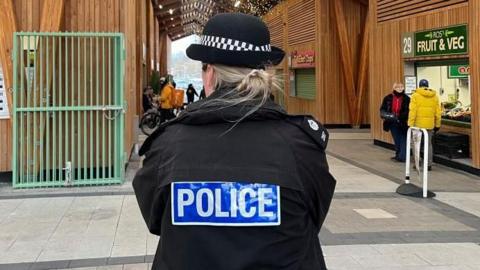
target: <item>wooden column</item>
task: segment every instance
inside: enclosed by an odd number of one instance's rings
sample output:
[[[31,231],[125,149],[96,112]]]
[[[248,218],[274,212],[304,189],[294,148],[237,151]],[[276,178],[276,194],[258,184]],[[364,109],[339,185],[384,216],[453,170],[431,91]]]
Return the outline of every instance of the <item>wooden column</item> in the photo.
[[[356,114],[357,100],[355,86],[355,81],[353,73],[352,54],[351,49],[349,45],[349,40],[344,12],[343,7],[342,1],[336,0],[331,0],[331,5],[333,9],[333,16],[335,20],[334,24],[335,24],[337,28],[339,41],[340,45],[340,52],[341,56],[342,68],[343,73],[345,82],[346,92],[348,102],[350,122],[354,124],[356,118]]]
[[[17,26],[15,17],[14,8],[12,0],[0,0],[0,16],[1,20],[0,27],[0,63],[2,67],[5,83],[5,92],[7,96],[7,100],[9,107],[9,112],[12,113],[13,101],[11,91],[9,91],[13,86],[13,65],[12,61],[13,39],[13,35],[17,30]]]
[[[146,77],[147,81],[146,84],[149,84],[150,81],[151,71],[152,48],[151,45],[151,31],[154,29],[151,29],[151,16],[153,16],[152,11],[152,5],[150,0],[145,0],[146,2],[146,52],[147,50],[146,57],[146,73],[147,71]]]
[[[153,32],[154,36],[153,43],[154,48],[153,49],[153,53],[152,57],[154,64],[154,68],[152,69],[158,72],[156,62],[157,64],[158,44],[159,33],[158,28],[158,23],[156,18],[154,18],[154,24],[153,22],[154,27]]]
[[[472,136],[471,140],[472,144],[472,152],[473,166],[480,169],[480,0],[469,0],[469,22],[468,27],[470,59],[470,81],[471,83],[470,87],[472,104],[471,102],[472,114]]]
[[[361,125],[365,97],[368,85],[369,49],[370,27],[371,26],[370,21],[370,13],[368,10],[366,18],[363,35],[362,45],[360,55],[360,62],[358,75],[357,86],[358,91],[357,95],[356,112],[356,117],[354,123],[355,127]]]
[[[142,4],[135,4],[135,24],[136,24],[135,28],[136,36],[136,59],[134,66],[136,82],[135,85],[136,107],[136,111],[137,115],[141,115],[142,111],[142,93],[143,95],[142,86],[142,70],[143,52],[142,29],[142,21],[141,23],[142,15]]]
[[[64,8],[65,0],[44,0],[41,18],[40,31],[43,32],[56,32],[60,31],[61,24],[63,17]]]

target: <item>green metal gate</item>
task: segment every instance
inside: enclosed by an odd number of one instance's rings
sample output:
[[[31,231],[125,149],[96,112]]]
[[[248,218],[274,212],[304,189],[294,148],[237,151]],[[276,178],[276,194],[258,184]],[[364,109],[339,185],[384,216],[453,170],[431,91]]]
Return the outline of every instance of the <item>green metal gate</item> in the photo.
[[[123,34],[114,33],[21,33],[14,34],[14,48],[13,52],[14,72],[13,119],[13,187],[19,188],[97,185],[106,184],[118,184],[123,182],[125,158],[124,147],[124,101],[123,94],[124,62],[125,56]]]

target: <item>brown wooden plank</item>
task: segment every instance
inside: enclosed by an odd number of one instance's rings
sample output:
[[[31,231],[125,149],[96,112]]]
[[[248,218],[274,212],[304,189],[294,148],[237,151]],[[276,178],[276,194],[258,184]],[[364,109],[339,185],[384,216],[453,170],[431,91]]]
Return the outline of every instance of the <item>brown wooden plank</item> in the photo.
[[[352,124],[355,120],[356,112],[356,103],[357,99],[355,91],[355,82],[352,67],[352,54],[349,43],[349,40],[343,7],[342,1],[332,0],[333,4],[332,7],[336,26],[337,26],[338,35],[341,51],[342,69],[344,77],[345,83],[345,89],[348,102],[349,106],[349,112],[350,120]]]
[[[142,38],[142,8],[140,4],[135,4],[135,24],[136,32],[135,30],[136,36],[136,61],[135,65],[136,79],[136,85],[135,89],[136,93],[136,101],[137,115],[142,115],[142,108],[141,104],[142,98],[142,72],[143,51]]]
[[[357,87],[358,91],[357,95],[356,112],[356,116],[354,124],[355,126],[359,126],[361,124],[363,112],[365,96],[367,88],[368,76],[369,49],[370,32],[370,28],[371,22],[369,13],[367,13],[362,41],[362,45],[360,53],[360,63],[358,73]]]
[[[408,12],[413,14],[415,13],[419,13],[420,8],[427,7],[427,6],[432,7],[441,7],[456,4],[456,2],[454,1],[434,0],[427,1],[421,0],[411,0],[411,1],[391,7],[387,8],[383,10],[379,10],[379,14],[378,17],[380,18],[388,16],[405,12]],[[464,1],[466,0],[462,0],[460,1]]]
[[[9,112],[12,113],[12,105],[13,100],[11,91],[9,91],[13,86],[13,64],[11,58],[13,50],[13,33],[17,31],[17,25],[15,16],[14,7],[12,0],[5,0],[0,2],[0,16],[1,20],[0,29],[0,65],[2,66],[4,78],[7,100],[9,108]]]
[[[436,13],[439,9],[457,5],[462,4],[466,2],[466,0],[450,0],[449,2],[433,4],[431,5],[420,7],[416,9],[406,11],[386,16],[380,16],[380,14],[378,14],[378,22],[382,22],[410,16],[430,11],[435,11]]]
[[[151,58],[152,60],[151,53],[151,25],[150,20],[153,15],[151,2],[150,0],[145,0],[146,10],[145,25],[146,23],[146,52],[147,50],[146,57],[146,80],[148,80],[144,83],[149,84],[151,73]]]
[[[472,155],[473,163],[476,168],[480,168],[480,0],[469,0],[469,21],[468,25],[469,29],[470,62],[471,72],[470,76],[471,80],[471,84],[470,86],[472,105],[471,103],[472,113]]]

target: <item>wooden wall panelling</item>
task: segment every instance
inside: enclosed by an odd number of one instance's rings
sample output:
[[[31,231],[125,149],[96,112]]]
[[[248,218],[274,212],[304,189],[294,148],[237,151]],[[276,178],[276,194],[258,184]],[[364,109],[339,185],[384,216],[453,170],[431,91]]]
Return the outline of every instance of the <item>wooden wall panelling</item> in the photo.
[[[359,126],[362,122],[362,118],[365,113],[364,107],[366,94],[368,85],[368,73],[369,51],[369,44],[371,23],[370,16],[367,10],[367,14],[364,29],[362,40],[362,44],[360,52],[360,62],[359,66],[358,71],[357,87],[358,91],[356,107],[356,117],[353,125]]]
[[[470,88],[472,96],[472,105],[471,103],[472,111],[472,157],[474,166],[480,169],[480,0],[470,0],[469,3],[469,48],[470,52],[471,82]]]
[[[135,74],[136,82],[135,90],[136,92],[136,109],[137,115],[142,115],[142,107],[141,103],[142,99],[142,73],[143,51],[143,38],[142,31],[143,33],[142,26],[143,25],[142,18],[142,3],[145,1],[140,1],[140,4],[138,3],[135,4],[135,12],[136,46],[136,51],[135,70],[136,76]]]
[[[320,56],[322,52],[322,47],[317,45],[322,44],[322,36],[320,28],[322,24],[322,5],[321,1],[315,1],[315,11],[316,17],[315,24],[315,37],[317,46],[315,46],[316,78],[317,89],[316,106],[316,117],[321,123],[325,123],[326,119],[325,112],[325,103],[326,97],[325,92],[326,76],[323,75],[326,70],[322,64],[324,58],[321,58]]]
[[[315,0],[304,0],[302,1],[293,1],[289,2],[289,6],[286,11],[288,15],[288,45],[290,46],[304,43],[308,42],[315,41],[315,25],[316,21],[315,10]]]
[[[17,31],[17,22],[15,16],[14,6],[12,0],[0,1],[0,18],[2,18],[2,22],[0,25],[0,65],[2,67],[5,83],[5,88],[7,95],[7,100],[10,113],[12,113],[12,95],[10,91],[8,91],[13,85],[13,64],[11,60],[11,56],[13,45],[13,33]],[[0,150],[2,154],[0,156],[0,171],[5,171],[10,170],[11,166],[12,146],[11,130],[12,122],[11,120],[0,120]]]
[[[307,113],[312,114],[325,124],[350,124],[350,118],[348,110],[349,106],[344,94],[345,84],[340,63],[341,62],[339,45],[335,23],[331,19],[331,0],[323,0],[315,1],[313,29],[314,39],[311,43],[307,42],[295,44],[299,37],[305,33],[296,33],[292,29],[292,10],[299,16],[305,16],[297,9],[302,5],[306,5],[309,1],[295,0],[288,0],[278,5],[263,18],[271,29],[272,43],[280,43],[279,32],[279,18],[283,18],[283,48],[288,56],[291,51],[313,49],[316,53],[316,67],[317,95],[315,101],[301,99],[289,96],[289,75],[288,62],[285,61],[275,69],[283,69],[285,82],[285,107],[291,113]],[[359,58],[361,51],[361,40],[367,8],[359,1],[343,0],[343,4],[347,15],[346,25],[349,38],[348,42],[354,56],[351,62],[353,73],[356,74],[360,63]],[[363,123],[368,123],[369,110],[365,109],[363,113]],[[364,100],[363,106],[368,108],[368,100]]]
[[[135,67],[137,55],[136,54],[136,23],[135,18],[136,12],[135,5],[135,0],[122,0],[121,5],[121,28],[125,35],[125,48],[126,52],[125,69],[125,77],[124,81],[125,85],[125,91],[124,96],[127,104],[125,118],[125,149],[128,153],[132,148],[136,141],[135,134],[136,127],[134,124],[135,115],[137,114],[136,109],[136,93],[135,89],[136,85],[136,76]]]
[[[454,6],[458,4],[465,3],[469,0],[418,0],[396,1],[385,1],[377,0],[378,7],[378,11],[376,17],[378,22],[382,22],[406,17],[414,15],[421,14],[425,12],[434,11]]]
[[[145,1],[146,9],[146,15],[145,19],[146,29],[146,79],[145,85],[149,84],[151,72],[151,61],[152,57],[151,50],[152,49],[151,44],[151,17],[153,16],[152,9],[151,1],[149,0],[143,0]]]
[[[357,114],[356,109],[356,101],[357,99],[355,83],[353,72],[352,56],[352,52],[349,43],[349,37],[347,31],[346,19],[343,7],[343,2],[336,0],[332,0],[333,4],[332,7],[338,34],[341,51],[342,69],[346,86],[346,94],[349,106],[348,107],[349,109],[350,123],[354,124],[353,123]]]
[[[58,53],[53,50],[53,45],[47,46],[47,43],[51,43],[50,38],[45,38],[37,44],[36,62],[40,68],[35,68],[36,72],[35,76],[36,80],[36,85],[33,91],[37,91],[39,88],[37,95],[30,95],[30,104],[35,104],[40,107],[45,104],[44,100],[47,95],[52,92],[51,86],[53,74],[53,72],[47,72],[51,67],[47,67],[48,56],[56,55]],[[59,32],[63,18],[64,6],[64,0],[44,0],[41,16],[40,27],[40,32]],[[30,130],[39,129],[34,140],[37,142],[45,142],[52,139],[46,137],[46,130],[51,128],[47,124],[47,116],[43,113],[32,113],[39,120],[37,123],[31,122],[30,125]],[[39,148],[35,148],[34,153],[36,160],[44,160],[48,162],[46,159],[45,153],[47,149],[41,147]],[[39,172],[41,164],[36,161],[33,171],[37,173]],[[24,152],[23,160],[27,160],[30,158],[29,153]],[[25,137],[25,142],[20,143],[28,144]],[[29,166],[27,161],[24,166]],[[46,143],[47,147],[52,144]],[[25,92],[23,95],[28,97]]]

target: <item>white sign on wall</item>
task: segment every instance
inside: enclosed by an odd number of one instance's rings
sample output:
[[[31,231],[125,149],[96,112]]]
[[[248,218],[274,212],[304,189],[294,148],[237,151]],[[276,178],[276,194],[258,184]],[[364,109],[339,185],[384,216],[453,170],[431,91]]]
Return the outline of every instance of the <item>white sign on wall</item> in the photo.
[[[408,95],[412,94],[416,89],[417,87],[417,77],[415,76],[405,76],[405,93]]]
[[[0,119],[6,119],[10,118],[10,116],[7,101],[7,92],[3,75],[2,69],[0,67]]]

